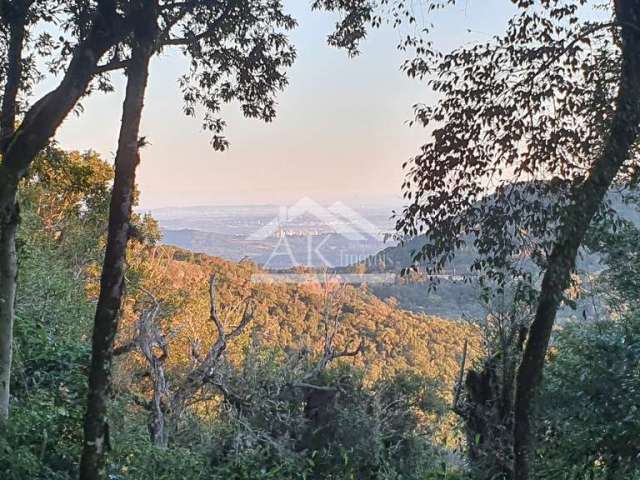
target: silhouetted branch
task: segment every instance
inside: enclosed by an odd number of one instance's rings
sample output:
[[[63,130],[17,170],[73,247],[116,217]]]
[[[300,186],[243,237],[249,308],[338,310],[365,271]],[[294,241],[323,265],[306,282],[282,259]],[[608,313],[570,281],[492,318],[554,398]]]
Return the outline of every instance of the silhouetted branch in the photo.
[[[107,63],[97,66],[93,72],[97,75],[107,73],[112,71],[126,68],[130,62],[129,58],[124,60],[113,60]]]

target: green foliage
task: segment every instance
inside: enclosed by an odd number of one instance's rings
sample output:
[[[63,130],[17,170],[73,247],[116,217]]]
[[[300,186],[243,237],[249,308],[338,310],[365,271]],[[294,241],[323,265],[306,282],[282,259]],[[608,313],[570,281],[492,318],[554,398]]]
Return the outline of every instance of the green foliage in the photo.
[[[631,310],[637,310],[640,305],[640,257],[638,253],[638,245],[640,245],[640,231],[632,221],[611,215],[606,217],[602,216],[589,232],[587,245],[590,250],[600,255],[607,268],[603,271],[597,284],[597,294],[602,297],[613,312],[624,315]],[[637,191],[631,191],[625,201],[631,204],[627,209],[635,208],[635,212],[637,216],[639,199]],[[627,211],[628,217],[634,214]]]
[[[253,448],[249,448],[227,458],[227,461],[215,466],[212,478],[219,480],[227,479],[232,480],[282,480],[305,479],[310,478],[310,470],[313,465],[312,458],[308,464],[300,464],[291,457],[284,457],[279,455],[271,449],[259,446]]]
[[[238,479],[295,478],[332,479],[423,479],[427,474],[437,471],[442,460],[441,452],[434,446],[431,426],[435,425],[443,407],[436,384],[415,373],[405,372],[368,385],[361,370],[342,364],[323,372],[312,384],[295,382],[300,352],[272,352],[261,347],[247,354],[247,363],[228,385],[233,394],[217,420],[227,427],[220,429],[217,438],[220,443],[213,451],[224,454],[216,457],[215,462],[226,474]]]
[[[82,403],[69,394],[67,387],[62,386],[57,390],[49,392],[43,390],[16,401],[12,409],[12,417],[5,435],[0,438],[0,471],[3,477],[9,480],[22,480],[26,478],[54,480],[71,479],[76,477],[77,459],[80,453],[81,430],[83,409]]]
[[[188,447],[173,446],[169,449],[154,447],[142,438],[138,438],[135,442],[123,444],[121,448],[116,448],[110,456],[110,479],[115,480],[169,480],[178,479],[203,480],[212,478],[208,460],[199,450]]]
[[[12,412],[9,424],[0,441],[0,477],[10,479],[76,479],[86,392],[86,373],[90,352],[89,338],[93,307],[86,297],[83,267],[89,265],[99,254],[98,233],[104,217],[111,169],[94,154],[70,153],[51,148],[39,158],[22,192],[22,220],[18,241],[20,263],[14,344],[14,371],[12,377]]]
[[[36,158],[28,178],[24,180],[20,193],[20,200],[22,207],[22,226],[18,241],[20,245],[27,245],[31,250],[45,248],[52,251],[51,258],[63,263],[73,271],[74,276],[83,276],[89,266],[99,263],[102,257],[103,239],[106,233],[106,224],[110,195],[110,184],[113,178],[113,168],[93,152],[68,152],[55,147],[49,147]],[[20,261],[24,261],[21,250]]]
[[[606,267],[601,273],[596,283],[596,294],[603,299],[607,308],[592,322],[569,323],[556,335],[555,348],[549,363],[539,407],[540,428],[539,471],[540,478],[599,479],[635,478],[640,476],[640,460],[638,456],[640,431],[640,408],[637,401],[640,395],[640,298],[637,293],[640,282],[640,265],[637,254],[640,237],[638,229],[630,222],[603,217],[590,232],[588,244],[591,251],[600,254]]]
[[[92,308],[85,296],[83,281],[75,276],[72,269],[59,257],[59,253],[53,246],[24,234],[21,249],[20,288],[17,303],[17,315],[15,333],[12,416],[5,435],[0,440],[0,470],[7,479],[39,478],[44,479],[74,479],[81,438],[83,407],[86,391],[85,369],[89,359],[89,344],[83,340],[89,330]]]
[[[632,478],[632,473],[640,474],[640,463],[638,457],[638,439],[640,435],[640,410],[637,403],[640,393],[640,318],[636,316],[620,321],[603,321],[588,325],[580,324],[570,324],[558,335],[557,344],[558,352],[548,368],[541,406],[542,424],[544,428],[540,453],[540,469],[542,479],[562,471],[565,478]]]

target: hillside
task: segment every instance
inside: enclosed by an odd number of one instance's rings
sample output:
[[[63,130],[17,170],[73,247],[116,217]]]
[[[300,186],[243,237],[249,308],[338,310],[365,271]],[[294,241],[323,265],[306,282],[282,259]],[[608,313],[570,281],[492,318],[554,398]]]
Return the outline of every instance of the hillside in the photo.
[[[317,351],[321,348],[324,334],[324,315],[326,288],[317,283],[297,285],[253,283],[250,276],[261,271],[251,262],[233,262],[172,247],[160,246],[149,250],[139,249],[132,254],[131,267],[139,275],[146,290],[153,293],[161,303],[166,304],[168,313],[164,319],[165,328],[174,332],[172,351],[174,366],[188,361],[188,350],[193,341],[200,342],[204,351],[212,342],[216,334],[209,318],[208,278],[212,272],[216,274],[221,310],[237,304],[243,299],[250,298],[255,302],[255,320],[245,333],[242,340],[229,348],[232,354],[239,355],[249,339],[257,335],[264,344],[277,348],[297,350],[311,348]],[[365,369],[368,378],[373,380],[404,371],[412,371],[441,382],[447,391],[455,378],[465,340],[469,339],[471,356],[480,352],[479,336],[474,328],[457,322],[402,310],[392,301],[382,301],[365,287],[346,286],[341,288],[336,301],[340,309],[340,326],[335,340],[338,348],[364,340],[364,353],[348,361]],[[131,295],[118,342],[122,343],[133,334],[136,317],[133,311],[142,294]]]

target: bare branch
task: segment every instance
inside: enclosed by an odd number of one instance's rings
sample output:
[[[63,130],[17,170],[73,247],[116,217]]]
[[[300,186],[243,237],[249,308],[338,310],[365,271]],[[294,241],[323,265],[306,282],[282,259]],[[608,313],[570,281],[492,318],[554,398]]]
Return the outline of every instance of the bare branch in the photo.
[[[218,342],[225,343],[225,337],[224,328],[220,318],[217,310],[216,291],[216,274],[211,274],[209,284],[210,308],[210,318],[213,322],[218,332]]]
[[[255,313],[255,305],[250,301],[246,302],[242,320],[227,336],[227,339],[233,339],[239,336],[244,330],[249,323],[253,320]]]
[[[348,357],[354,357],[361,353],[364,349],[364,339],[361,339],[359,344],[354,350],[349,350],[353,341],[349,341],[342,351],[336,351],[334,343],[335,337],[338,331],[340,322],[340,310],[335,315],[331,315],[331,302],[327,300],[324,317],[325,330],[325,334],[323,352],[321,357],[314,367],[302,377],[302,382],[307,382],[315,378],[332,362],[339,358]]]
[[[324,391],[335,392],[339,390],[339,389],[335,387],[316,385],[304,382],[298,382],[293,384],[292,383],[292,387],[297,388]]]
[[[125,344],[115,347],[114,348],[113,355],[115,356],[119,356],[130,353],[131,352],[136,349],[138,345],[137,342],[137,338],[136,338]]]
[[[342,352],[334,354],[332,358],[332,360],[343,357],[354,357],[361,353],[364,349],[364,339],[361,339],[361,340],[357,348],[353,350],[349,350],[349,347],[351,343],[348,344]]]
[[[138,288],[147,295],[151,299],[154,304],[153,308],[149,310],[143,310],[138,320],[136,327],[136,333],[133,339],[124,344],[114,348],[113,356],[118,356],[126,354],[138,348],[144,353],[143,348],[144,343],[155,342],[161,344],[166,345],[166,340],[162,334],[158,331],[155,325],[155,319],[159,314],[161,309],[161,305],[155,296],[148,290],[142,287]]]
[[[182,383],[173,396],[172,402],[175,408],[179,411],[188,405],[189,399],[201,388],[207,384],[212,384],[211,380],[215,373],[219,361],[227,347],[227,341],[239,337],[246,327],[254,319],[254,307],[250,300],[247,300],[242,319],[240,323],[227,335],[224,330],[224,326],[219,314],[217,307],[216,280],[216,274],[211,274],[209,284],[210,308],[210,319],[214,324],[218,333],[218,337],[207,353],[205,357],[187,376],[184,382]],[[217,384],[213,384],[222,392],[224,396],[224,392]]]

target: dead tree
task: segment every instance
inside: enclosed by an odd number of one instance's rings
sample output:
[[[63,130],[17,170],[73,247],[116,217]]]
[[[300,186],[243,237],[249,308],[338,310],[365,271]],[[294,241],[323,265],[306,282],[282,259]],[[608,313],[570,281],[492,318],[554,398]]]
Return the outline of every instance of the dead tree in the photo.
[[[254,318],[254,308],[250,299],[243,301],[244,309],[240,323],[226,334],[222,319],[217,309],[216,288],[216,278],[213,274],[210,278],[209,292],[210,296],[210,318],[217,332],[217,338],[208,351],[204,359],[200,360],[196,343],[192,344],[192,363],[190,371],[183,380],[177,380],[171,385],[166,381],[165,365],[169,355],[169,347],[175,332],[164,333],[157,322],[161,309],[160,304],[151,293],[144,290],[154,303],[153,307],[143,310],[137,323],[135,336],[131,341],[114,349],[114,355],[121,355],[138,350],[143,356],[147,365],[147,371],[152,383],[152,400],[139,402],[149,413],[149,430],[151,442],[156,446],[167,447],[169,437],[167,429],[168,417],[177,420],[190,405],[209,397],[197,397],[198,392],[209,387],[226,398],[233,397],[221,383],[215,381],[215,376],[229,342],[239,337]]]
[[[354,357],[361,353],[364,347],[364,340],[361,339],[360,343],[356,348],[352,349],[353,341],[348,342],[346,346],[341,350],[337,350],[335,346],[335,338],[340,329],[341,309],[334,313],[332,311],[332,299],[328,298],[326,302],[323,320],[324,328],[324,339],[322,355],[316,364],[302,377],[301,382],[296,385],[301,386],[305,385],[310,388],[309,382],[316,379],[326,368],[330,363],[340,358],[349,357]]]
[[[276,365],[277,371],[265,371],[259,357],[253,358],[253,354],[259,350],[259,337],[254,338],[255,342],[245,359],[243,368],[222,382],[226,389],[223,399],[234,422],[243,427],[239,433],[242,442],[264,445],[288,457],[294,457],[333,436],[336,419],[336,408],[342,396],[349,393],[349,376],[329,381],[322,377],[332,363],[341,359],[354,358],[364,351],[364,342],[354,338],[340,346],[336,346],[340,333],[345,334],[341,320],[343,308],[336,292],[327,295],[322,320],[324,329],[317,352],[308,345],[297,349],[285,349],[286,356],[283,362]],[[275,365],[268,363],[268,370]]]
[[[165,426],[165,420],[166,402],[168,395],[167,381],[165,375],[165,364],[169,354],[168,348],[170,339],[161,330],[157,322],[161,309],[160,304],[152,294],[144,290],[154,303],[153,308],[143,310],[137,323],[135,337],[130,343],[114,349],[114,355],[121,355],[136,350],[142,353],[148,366],[148,373],[152,383],[152,397],[150,401],[138,402],[150,412],[148,427],[151,441],[156,446],[167,447],[168,436]]]
[[[331,363],[340,358],[355,357],[363,351],[364,344],[362,340],[355,349],[350,349],[350,344],[341,350],[336,350],[333,341],[335,333],[325,339],[325,347],[322,356],[312,369],[303,376],[302,381],[295,383],[294,387],[301,390],[303,396],[304,410],[304,417],[306,421],[306,430],[303,436],[302,448],[308,448],[333,436],[335,424],[335,411],[340,395],[345,392],[341,380],[335,385],[319,385],[314,382]]]
[[[239,337],[254,318],[255,311],[253,303],[250,299],[244,301],[244,309],[240,323],[232,329],[229,333],[225,333],[223,322],[217,308],[215,274],[210,277],[210,319],[217,330],[217,339],[211,347],[202,361],[195,366],[178,387],[172,397],[172,411],[179,416],[190,404],[197,392],[208,385],[214,386],[224,395],[224,389],[215,381],[215,374],[229,342]]]

